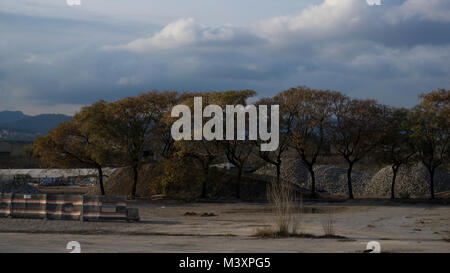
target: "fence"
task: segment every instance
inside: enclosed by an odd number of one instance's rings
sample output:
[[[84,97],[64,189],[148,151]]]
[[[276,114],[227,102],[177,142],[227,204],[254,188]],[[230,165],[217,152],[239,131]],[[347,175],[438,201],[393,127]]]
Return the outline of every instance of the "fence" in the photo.
[[[102,221],[113,220],[118,220],[137,221],[139,218],[137,209],[127,208],[127,203],[123,198],[104,196],[93,197],[81,195],[41,194],[4,194],[0,193],[0,217],[31,218],[71,220],[78,220],[82,221],[89,220],[98,220]]]

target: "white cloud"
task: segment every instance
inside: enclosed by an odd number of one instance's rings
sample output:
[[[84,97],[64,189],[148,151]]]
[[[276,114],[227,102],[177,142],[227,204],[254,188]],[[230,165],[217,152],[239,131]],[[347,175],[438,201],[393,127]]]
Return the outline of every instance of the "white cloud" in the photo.
[[[292,39],[292,35],[307,40],[319,38],[330,38],[357,27],[361,24],[361,19],[369,7],[367,4],[359,0],[325,0],[321,5],[314,5],[302,11],[299,15],[293,16],[285,16],[277,17],[262,21],[257,26],[255,30],[268,39],[277,40],[281,38],[288,39]]]
[[[379,30],[409,19],[446,22],[450,22],[450,0],[406,0],[400,5],[386,5],[379,7],[368,5],[366,1],[356,0],[324,0],[321,4],[309,6],[296,15],[279,16],[267,19],[247,27],[239,27],[227,25],[216,27],[210,27],[197,24],[193,18],[183,18],[169,24],[160,31],[148,37],[134,40],[126,44],[102,47],[106,49],[120,49],[138,52],[146,52],[163,49],[168,50],[182,48],[214,48],[218,49],[226,47],[233,48],[239,45],[246,45],[252,48],[257,40],[262,44],[266,41],[270,41],[273,45],[292,45],[343,38],[347,36],[351,38],[359,38],[363,36],[370,36],[370,32],[375,28]]]
[[[193,18],[183,18],[167,25],[160,31],[150,37],[137,39],[125,45],[113,46],[106,46],[102,48],[107,50],[124,49],[136,52],[144,52],[159,49],[173,49],[182,47],[199,46],[219,46],[234,42],[242,42],[247,37],[252,35],[247,33],[241,28],[234,27],[230,25],[226,25],[215,28],[204,26],[197,24]]]

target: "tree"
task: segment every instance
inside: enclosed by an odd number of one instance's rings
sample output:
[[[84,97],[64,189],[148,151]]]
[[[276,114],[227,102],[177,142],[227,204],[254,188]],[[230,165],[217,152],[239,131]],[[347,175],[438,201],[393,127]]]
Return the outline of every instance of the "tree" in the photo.
[[[354,165],[374,150],[379,143],[381,135],[381,131],[382,123],[380,122],[382,114],[382,108],[373,100],[366,100],[352,99],[342,96],[333,102],[334,106],[333,108],[335,120],[332,124],[330,132],[331,139],[331,143],[337,153],[341,155],[347,163],[347,179],[349,199],[354,199],[351,175]]]
[[[235,185],[236,197],[238,199],[240,199],[240,186],[242,178],[243,170],[247,163],[254,148],[251,140],[237,140],[237,130],[234,129],[235,133],[234,140],[225,140],[221,141],[223,150],[228,161],[232,164],[237,168],[237,180]],[[239,90],[241,91],[236,91],[216,92],[211,95],[211,102],[216,103],[214,104],[221,106],[224,110],[226,105],[241,105],[246,106],[248,98],[256,95],[256,92],[249,90]],[[248,124],[248,120],[246,120],[247,126]],[[236,129],[236,122],[234,125]]]
[[[210,171],[210,168],[213,163],[222,153],[220,144],[218,140],[208,140],[203,136],[201,140],[194,141],[184,140],[180,140],[175,143],[177,150],[177,154],[182,158],[188,158],[192,159],[199,164],[203,172],[203,180],[200,198],[206,198]],[[189,93],[183,95],[184,100],[182,103],[190,108],[192,113],[194,110],[194,97],[202,97],[203,105],[208,104],[214,104],[211,100],[211,95],[215,93]],[[191,132],[192,136],[195,132]],[[203,116],[203,121],[206,119]],[[204,106],[202,110],[204,112]]]
[[[106,102],[101,100],[89,106],[83,107],[79,112],[75,114],[72,120],[76,124],[84,138],[86,152],[90,155],[91,161],[97,162],[92,166],[98,170],[99,183],[101,190],[101,194],[104,195],[105,193],[103,182],[103,173],[102,168],[106,165],[116,165],[119,163],[120,153],[116,146],[112,143],[110,138],[102,133],[101,127],[103,121],[107,119],[106,114],[106,110],[108,106]]]
[[[417,150],[419,159],[429,171],[430,177],[430,189],[431,199],[435,199],[434,186],[434,178],[436,169],[446,162],[450,157],[450,143],[449,139],[450,131],[450,90],[439,89],[428,94],[423,94],[419,97],[423,99],[422,104],[415,106],[410,115],[411,121],[412,139]]]
[[[109,137],[114,144],[120,149],[123,155],[122,162],[126,165],[131,167],[133,172],[133,182],[130,197],[134,199],[136,195],[138,176],[140,170],[147,158],[145,152],[149,149],[157,150],[161,145],[161,136],[162,128],[166,128],[163,117],[169,111],[171,106],[177,101],[178,92],[162,92],[153,91],[141,94],[136,97],[128,97],[108,105],[105,117],[99,129],[105,137]]]
[[[393,108],[385,106],[384,111],[383,130],[379,146],[375,151],[375,157],[382,162],[390,165],[393,173],[391,185],[391,198],[395,200],[395,185],[398,171],[401,166],[409,164],[412,160],[416,152],[414,145],[411,140],[411,131],[409,127],[410,123],[409,118],[409,110],[402,108]]]
[[[43,165],[48,167],[71,168],[75,166],[79,166],[91,168],[96,168],[98,172],[98,178],[101,194],[105,194],[103,182],[103,176],[102,167],[114,158],[114,149],[108,139],[101,137],[97,132],[92,124],[95,124],[94,116],[100,114],[106,103],[101,101],[91,106],[82,108],[82,110],[73,117],[72,121],[59,124],[55,129],[50,131],[46,136],[41,137],[36,140],[33,147],[35,156],[39,157],[40,161]]]
[[[439,89],[426,94],[422,94],[418,97],[422,99],[422,101],[421,105],[426,108],[437,113],[439,115],[445,118],[449,118],[450,116],[450,89],[446,90],[447,89]]]
[[[329,131],[332,121],[334,108],[337,102],[343,99],[343,95],[337,91],[319,90],[315,90],[301,86],[296,88],[292,88],[281,93],[274,98],[279,101],[283,118],[281,119],[290,122],[285,129],[290,137],[290,145],[296,150],[298,155],[302,161],[307,167],[311,178],[311,194],[314,199],[316,196],[316,188],[314,166],[317,162],[319,155],[324,152],[325,144],[327,143]]]
[[[187,93],[183,94],[184,100],[183,104],[184,106],[183,110],[179,109],[173,115],[187,114],[187,123],[192,124],[193,121],[194,126],[187,128],[183,125],[183,133],[188,132],[187,137],[195,140],[177,140],[176,145],[179,150],[178,154],[183,157],[189,157],[201,164],[205,177],[202,187],[202,197],[206,197],[207,181],[211,164],[221,155],[225,155],[229,162],[235,166],[238,170],[238,180],[236,184],[236,197],[240,197],[239,191],[239,186],[244,166],[252,150],[247,147],[251,143],[243,140],[224,140],[223,132],[227,132],[227,108],[236,105],[246,105],[247,98],[257,94],[251,90],[243,90],[233,91],[198,93]],[[194,97],[201,97],[201,100],[197,99],[197,103],[201,102],[201,106],[195,104]],[[210,118],[212,119],[203,125],[204,121]],[[194,109],[194,115],[191,115],[192,109]],[[195,117],[196,113],[202,116]],[[208,131],[207,135],[202,132]],[[236,139],[236,129],[235,131],[235,139]],[[236,123],[233,127],[236,128]],[[186,120],[182,118],[179,120]]]
[[[293,113],[286,111],[282,111],[286,109],[283,104],[283,100],[277,96],[273,98],[264,98],[258,101],[255,105],[280,105],[281,109],[279,120],[280,139],[278,148],[274,151],[263,151],[260,149],[262,141],[260,140],[253,142],[257,146],[258,152],[258,156],[263,160],[269,164],[273,165],[276,169],[277,184],[280,185],[281,167],[282,161],[284,153],[288,151],[290,138],[289,137],[293,120]],[[272,114],[268,113],[268,124],[270,124],[270,118]]]
[[[174,119],[170,117],[170,109],[186,100],[186,98],[190,97],[190,93],[185,92],[180,94],[176,92],[166,92],[166,99],[162,115],[162,120],[158,124],[155,130],[157,138],[155,142],[157,144],[155,148],[163,159],[168,159],[174,156],[177,151],[177,147],[175,145],[175,141],[172,136],[171,129]]]

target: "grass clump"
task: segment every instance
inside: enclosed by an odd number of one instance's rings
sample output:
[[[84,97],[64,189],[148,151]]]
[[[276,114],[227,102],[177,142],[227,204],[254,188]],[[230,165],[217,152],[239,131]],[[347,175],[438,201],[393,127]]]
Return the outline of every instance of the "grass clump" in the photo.
[[[324,236],[331,237],[335,236],[336,232],[335,231],[334,225],[335,227],[335,221],[334,212],[331,208],[326,215],[325,219],[322,222],[322,227],[324,232]]]
[[[265,229],[258,232],[262,234],[267,233],[271,230],[275,237],[286,237],[300,233],[301,223],[303,210],[302,197],[298,198],[297,194],[289,183],[283,180],[278,183],[274,180],[273,180],[267,190],[267,197],[273,208],[275,216],[274,226],[270,229]]]

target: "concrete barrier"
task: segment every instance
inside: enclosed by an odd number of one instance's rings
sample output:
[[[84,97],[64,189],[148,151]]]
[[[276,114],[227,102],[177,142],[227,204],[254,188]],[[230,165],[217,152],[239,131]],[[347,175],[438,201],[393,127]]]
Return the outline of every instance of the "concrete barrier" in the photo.
[[[58,194],[56,195],[47,195],[46,214],[48,219],[73,220],[79,220],[81,216],[82,209],[83,203],[83,195],[64,195]]]
[[[68,220],[81,220],[79,221],[91,220],[103,221],[114,220],[139,221],[138,209],[128,208],[126,200],[122,198],[106,196],[99,196],[95,197],[80,195],[42,194],[0,194],[0,217],[34,218]]]
[[[12,194],[8,194],[0,193],[0,217],[10,217],[11,215]]]
[[[115,197],[103,196],[92,197],[90,196],[84,196],[83,207],[83,220],[127,220],[127,203],[123,199]]]

